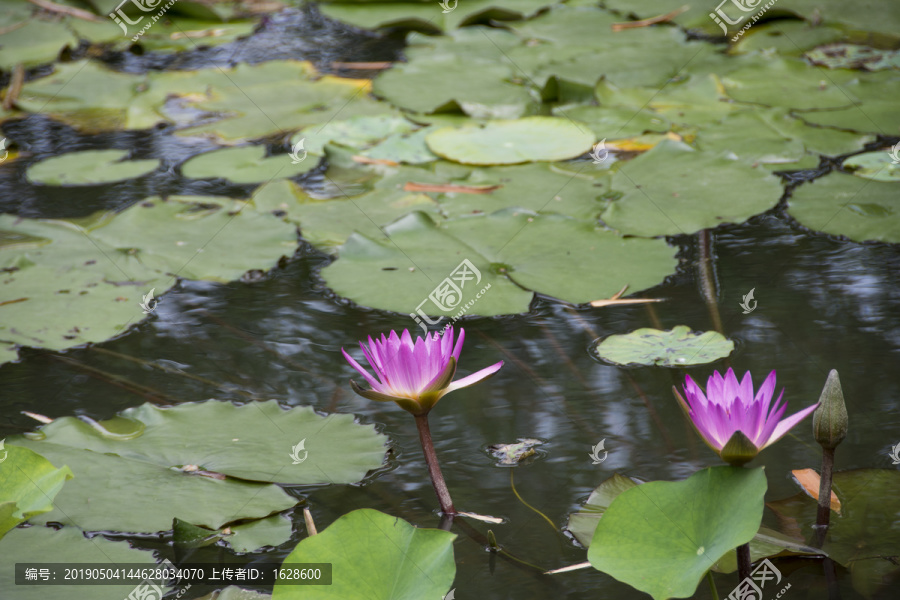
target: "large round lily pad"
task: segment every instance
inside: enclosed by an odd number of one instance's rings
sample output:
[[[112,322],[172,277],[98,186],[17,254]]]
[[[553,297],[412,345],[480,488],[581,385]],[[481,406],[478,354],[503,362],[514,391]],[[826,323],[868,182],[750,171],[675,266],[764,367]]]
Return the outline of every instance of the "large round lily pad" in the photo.
[[[167,409],[147,404],[125,410],[120,415],[144,425],[141,435],[127,440],[113,439],[76,417],[61,417],[41,429],[46,442],[118,455],[123,458],[142,461],[165,467],[191,465],[244,480],[293,484],[356,483],[369,472],[382,466],[387,438],[370,425],[358,425],[351,414],[318,415],[311,407],[296,407],[286,410],[273,400],[237,406],[227,402],[212,401],[182,404]],[[304,439],[308,458],[299,464],[293,464],[291,449]]]
[[[114,182],[136,178],[154,171],[161,162],[155,159],[127,161],[123,160],[130,153],[125,150],[97,150],[93,151],[72,152],[46,159],[31,166],[27,172],[27,176],[32,182],[48,185],[88,185]]]
[[[116,565],[127,564],[141,565],[147,568],[156,568],[157,564],[152,552],[134,549],[125,541],[110,541],[101,536],[86,538],[81,530],[69,527],[58,530],[47,527],[36,526],[12,530],[0,543],[0,587],[3,591],[3,600],[122,600],[136,587],[132,584],[123,586],[115,585],[15,585],[15,563],[58,563],[72,565],[79,563],[107,564],[113,569]]]
[[[693,333],[688,326],[677,326],[670,330],[660,330],[649,328],[641,328],[628,334],[612,335],[604,339],[597,345],[595,350],[600,358],[618,365],[635,365],[680,366],[704,364],[726,357],[734,350],[734,343],[715,331]]]
[[[283,154],[266,157],[266,148],[260,145],[224,149],[201,154],[190,159],[180,168],[186,177],[197,178],[223,178],[236,183],[254,183],[268,181],[279,178],[288,178],[309,171],[317,166],[319,157],[301,153],[296,156],[301,159],[298,163],[288,154]]]
[[[812,182],[800,186],[794,190],[788,202],[788,212],[804,226],[814,230],[834,235],[844,236],[855,241],[877,241],[900,243],[900,182],[871,180],[841,173],[832,173]]]
[[[685,480],[676,482],[650,482],[622,491],[612,502],[597,525],[588,552],[588,559],[595,568],[650,595],[656,600],[690,597],[705,574],[726,552],[753,539],[761,522],[767,485],[763,468],[747,469],[723,466],[703,469]]]
[[[426,136],[426,142],[431,151],[444,158],[465,164],[488,165],[513,164],[538,161],[554,161],[570,159],[590,151],[596,139],[588,127],[563,118],[553,117],[526,117],[521,119],[492,121],[484,125],[469,125],[457,128],[449,127],[439,129]]]
[[[285,563],[331,563],[333,567],[332,584],[319,586],[275,585],[272,600],[421,600],[425,598],[441,598],[450,590],[456,571],[453,554],[453,541],[457,535],[440,530],[415,527],[403,520],[371,509],[359,509],[344,515],[319,534],[302,540],[285,559]]]

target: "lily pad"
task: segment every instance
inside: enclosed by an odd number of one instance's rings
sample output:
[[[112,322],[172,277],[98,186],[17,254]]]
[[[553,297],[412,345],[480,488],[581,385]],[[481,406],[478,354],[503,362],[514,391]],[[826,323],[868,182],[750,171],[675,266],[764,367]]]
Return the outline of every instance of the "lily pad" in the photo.
[[[52,510],[54,498],[67,480],[74,477],[68,467],[56,468],[47,459],[28,449],[12,445],[7,446],[0,440],[0,451],[4,459],[0,466],[0,539],[18,524],[35,516]]]
[[[294,506],[297,500],[275,485],[195,475],[141,458],[131,458],[87,450],[75,446],[16,438],[14,443],[41,453],[52,461],[66,462],[75,476],[56,497],[53,511],[31,518],[32,522],[41,524],[55,522],[75,526],[88,531],[116,531],[138,533],[153,533],[170,529],[174,517],[215,530],[234,521],[263,518]]]
[[[566,119],[553,117],[527,117],[514,120],[496,120],[484,125],[470,125],[457,128],[449,127],[438,129],[426,137],[426,143],[434,153],[447,159],[466,164],[486,165],[511,164],[539,161],[554,161],[570,159],[588,152],[596,140],[594,134],[587,128]]]
[[[0,589],[4,590],[4,600],[122,600],[135,586],[103,585],[99,586],[77,585],[15,585],[15,563],[58,563],[71,565],[81,563],[107,564],[113,567],[118,564],[134,564],[154,568],[157,564],[152,552],[134,549],[126,541],[111,541],[100,536],[87,539],[81,530],[69,526],[58,530],[46,527],[36,526],[12,530],[0,543]]]
[[[26,67],[33,67],[38,65],[55,61],[64,48],[76,49],[79,42],[77,37],[62,23],[42,20],[29,16],[26,20],[14,25],[3,27],[0,37],[0,69],[7,71],[11,70],[16,64],[22,64]],[[4,6],[4,10],[8,10],[9,6]]]
[[[670,330],[660,330],[649,328],[642,328],[627,334],[609,336],[597,344],[596,351],[600,358],[618,365],[679,366],[705,364],[727,357],[734,349],[734,343],[715,331],[693,333],[688,326],[679,325]]]
[[[642,483],[638,480],[614,474],[593,491],[581,509],[569,516],[567,528],[584,547],[589,547],[599,521],[616,497],[624,491]],[[765,527],[761,527],[749,544],[752,561],[774,556],[819,554],[822,552],[812,548],[797,540]],[[712,568],[715,572],[729,573],[737,570],[735,550],[729,550]]]
[[[128,440],[112,439],[87,423],[74,417],[59,418],[42,428],[43,442],[90,450],[96,453],[112,453],[124,459],[149,463],[161,467],[195,465],[201,469],[249,481],[297,484],[356,483],[371,470],[381,468],[384,457],[386,437],[376,432],[374,426],[357,424],[351,414],[333,414],[322,417],[309,407],[296,407],[286,411],[274,400],[237,406],[226,402],[185,403],[171,408],[161,408],[148,404],[122,411],[121,416],[144,424],[145,428],[140,435]],[[309,459],[297,464],[292,463],[291,448],[304,439]],[[180,441],[192,440],[188,447]],[[207,524],[179,517],[192,523]]]
[[[844,236],[855,241],[879,241],[900,244],[900,183],[893,181],[880,181],[839,173],[833,173],[796,188],[788,201],[788,212],[802,225],[811,229],[834,235]]]
[[[674,250],[661,240],[625,239],[587,223],[555,215],[538,215],[522,209],[507,209],[491,215],[456,219],[439,226],[421,213],[410,214],[383,228],[390,240],[373,240],[354,233],[338,251],[338,259],[322,270],[323,279],[336,293],[366,306],[406,313],[420,310],[430,315],[452,315],[471,302],[466,314],[490,315],[519,313],[527,310],[534,291],[578,304],[614,294],[626,283],[635,291],[651,287],[661,282],[675,267]],[[458,304],[448,307],[429,299],[437,285],[450,276],[465,258],[480,272],[481,280],[462,288]]]
[[[877,181],[886,181],[895,182],[900,181],[900,158],[895,160],[890,153],[883,151],[879,152],[867,152],[847,158],[843,163],[844,168],[850,171],[856,176]],[[900,145],[897,145],[897,150],[891,150],[900,157]]]
[[[160,161],[156,159],[126,161],[129,152],[124,150],[98,150],[67,153],[44,160],[29,167],[27,177],[33,182],[46,185],[91,185],[121,181],[146,175],[159,167]]]
[[[226,541],[236,552],[243,553],[256,552],[267,546],[278,546],[289,540],[292,534],[292,522],[286,515],[275,515],[270,517],[245,524],[237,525],[231,527],[233,535],[229,536]]]
[[[457,535],[440,530],[415,527],[403,520],[371,509],[359,509],[344,515],[319,534],[303,539],[285,559],[285,563],[332,563],[334,575],[331,586],[300,586],[275,583],[272,600],[421,600],[425,598],[440,598],[450,590],[456,571],[453,554],[453,542]]]
[[[575,537],[582,546],[589,547],[597,526],[603,514],[607,510],[614,499],[624,491],[640,484],[638,480],[615,473],[612,477],[606,480],[593,490],[581,509],[569,516],[566,529]]]
[[[658,599],[690,597],[704,575],[726,552],[752,539],[760,525],[767,486],[763,469],[743,469],[723,466],[703,469],[685,480],[676,482],[650,482],[622,491],[605,511],[594,533],[588,552],[588,559],[595,568]]]
[[[501,443],[489,445],[486,449],[492,457],[495,458],[499,466],[515,466],[527,459],[537,454],[536,447],[546,443],[540,439],[520,438],[514,443]]]
[[[223,178],[236,183],[253,183],[269,181],[275,179],[292,177],[315,168],[318,164],[317,157],[308,154],[298,163],[288,153],[266,157],[266,146],[259,145],[223,149],[201,154],[190,159],[180,168],[186,177],[201,179],[208,178]],[[302,154],[297,158],[303,158]]]
[[[512,67],[481,59],[464,59],[451,55],[437,55],[417,59],[397,65],[379,75],[373,82],[373,93],[398,107],[422,113],[460,111],[477,118],[515,118],[535,111],[539,101],[526,85],[509,82],[516,76]],[[466,81],[462,87],[459,81]]]
[[[419,128],[415,124],[391,111],[381,115],[359,116],[348,119],[332,121],[322,125],[314,125],[306,127],[291,138],[291,144],[295,144],[301,140],[305,140],[304,147],[310,152],[322,154],[327,143],[334,142],[356,149],[361,149],[369,146],[393,134],[404,133],[409,133]]]
[[[446,0],[446,6],[451,10],[441,10],[440,2],[433,0],[426,3],[402,2],[334,2],[322,3],[321,8],[322,13],[334,19],[360,27],[370,29],[391,27],[436,33],[479,22],[516,20],[530,16],[548,4],[546,0],[469,0],[460,3],[456,0]]]
[[[621,197],[611,199],[608,207],[601,215],[601,220],[626,235],[648,236],[689,234],[725,223],[739,223],[772,208],[778,203],[783,191],[778,178],[766,171],[744,161],[711,152],[697,151],[682,143],[666,140],[624,165],[613,176],[612,189],[622,192]],[[736,193],[741,201],[735,202]]]

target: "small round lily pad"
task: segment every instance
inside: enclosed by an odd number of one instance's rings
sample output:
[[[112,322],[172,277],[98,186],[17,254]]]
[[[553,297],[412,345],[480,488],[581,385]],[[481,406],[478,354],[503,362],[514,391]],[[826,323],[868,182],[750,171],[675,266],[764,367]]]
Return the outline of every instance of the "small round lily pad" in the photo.
[[[556,161],[574,158],[589,151],[596,140],[594,135],[586,125],[581,126],[567,119],[552,117],[528,117],[514,120],[498,120],[482,125],[475,124],[458,127],[447,127],[439,129],[426,136],[426,142],[430,150],[441,157],[464,164],[487,165],[514,164],[539,161]]]
[[[642,328],[627,334],[612,335],[599,342],[596,348],[597,355],[605,361],[620,365],[632,365],[683,366],[709,363],[728,356],[734,350],[734,343],[715,331],[692,332],[688,326],[679,325],[670,330],[661,330],[650,328]]]

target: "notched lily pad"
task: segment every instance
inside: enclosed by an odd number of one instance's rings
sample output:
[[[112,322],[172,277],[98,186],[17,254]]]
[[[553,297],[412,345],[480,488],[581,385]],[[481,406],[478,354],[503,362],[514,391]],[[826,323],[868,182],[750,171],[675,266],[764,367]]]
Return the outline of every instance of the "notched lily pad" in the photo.
[[[877,152],[868,152],[849,157],[843,163],[844,168],[856,176],[877,181],[885,181],[896,182],[900,181],[900,142],[888,152],[881,151]]]
[[[649,328],[638,329],[628,334],[611,335],[598,343],[594,350],[601,359],[618,365],[677,366],[695,365],[709,363],[728,356],[734,349],[734,343],[715,331],[699,333],[692,332],[689,327],[681,325],[669,330],[660,330]]]

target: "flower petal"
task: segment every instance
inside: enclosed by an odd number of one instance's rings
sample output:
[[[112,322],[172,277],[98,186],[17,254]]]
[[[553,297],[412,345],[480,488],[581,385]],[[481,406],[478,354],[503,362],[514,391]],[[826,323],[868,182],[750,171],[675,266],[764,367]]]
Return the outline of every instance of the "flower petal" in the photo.
[[[446,393],[462,388],[470,386],[495,374],[503,365],[505,361],[501,361],[475,373],[456,381],[452,382],[446,389]]]
[[[764,448],[772,444],[777,441],[787,433],[790,429],[815,410],[820,405],[817,403],[779,422],[775,428],[771,436],[765,443]]]
[[[354,359],[342,348],[341,351],[346,360],[350,363],[350,365],[358,371],[374,389],[379,390],[383,389],[383,386],[377,381]]]

